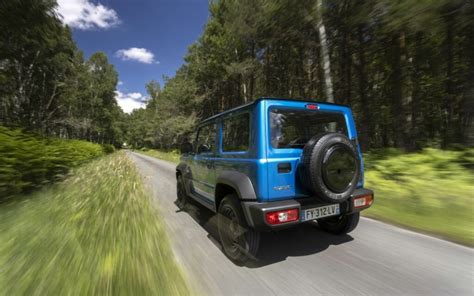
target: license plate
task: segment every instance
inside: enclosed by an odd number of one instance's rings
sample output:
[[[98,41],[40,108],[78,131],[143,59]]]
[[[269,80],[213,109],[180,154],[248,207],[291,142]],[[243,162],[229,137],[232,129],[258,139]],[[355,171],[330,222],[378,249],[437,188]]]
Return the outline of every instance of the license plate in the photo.
[[[325,217],[339,215],[340,213],[340,209],[339,204],[334,204],[330,205],[314,208],[302,210],[302,220],[305,221],[317,219]]]

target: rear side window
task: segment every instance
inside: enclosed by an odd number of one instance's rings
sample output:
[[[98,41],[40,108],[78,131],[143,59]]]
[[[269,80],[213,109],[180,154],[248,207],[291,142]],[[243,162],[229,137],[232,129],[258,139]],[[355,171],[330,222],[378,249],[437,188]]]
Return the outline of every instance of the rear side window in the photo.
[[[223,121],[223,151],[228,152],[247,151],[249,147],[250,127],[250,113],[243,113],[242,114],[235,116],[227,118]]]
[[[215,149],[216,129],[216,125],[214,124],[211,124],[204,126],[199,129],[197,137],[197,152],[198,154],[207,153],[212,153]]]
[[[273,148],[303,148],[306,143],[314,136],[321,133],[332,132],[337,132],[347,135],[347,129],[344,116],[338,113],[304,110],[278,109],[274,109],[270,111],[270,128],[271,144]]]

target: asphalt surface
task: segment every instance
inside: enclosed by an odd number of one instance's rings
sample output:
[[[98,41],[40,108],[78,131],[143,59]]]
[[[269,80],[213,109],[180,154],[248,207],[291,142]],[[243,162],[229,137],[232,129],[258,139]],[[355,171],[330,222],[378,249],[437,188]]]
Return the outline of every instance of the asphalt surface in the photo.
[[[175,164],[130,152],[130,157],[134,160],[147,185],[152,192],[160,213],[164,221],[178,262],[185,272],[192,290],[201,295],[474,295],[474,250],[469,248],[428,236],[409,231],[370,219],[362,218],[357,229],[348,235],[338,236],[327,234],[318,229],[317,224],[304,224],[296,228],[266,235],[260,249],[259,260],[248,266],[238,266],[229,261],[222,251],[218,239],[215,214],[196,203],[189,204],[184,211],[180,211],[174,203],[176,196]]]

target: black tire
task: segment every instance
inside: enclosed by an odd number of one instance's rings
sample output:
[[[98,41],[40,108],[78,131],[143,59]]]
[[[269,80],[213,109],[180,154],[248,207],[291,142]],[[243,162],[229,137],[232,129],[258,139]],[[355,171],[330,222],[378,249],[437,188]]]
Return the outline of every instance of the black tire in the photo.
[[[352,231],[357,227],[361,213],[357,212],[351,214],[341,215],[334,217],[323,218],[317,220],[319,226],[325,231],[333,234],[337,234],[337,235],[350,233]]]
[[[355,189],[360,176],[360,160],[356,148],[345,135],[338,133],[324,133],[313,137],[304,147],[300,169],[300,176],[303,186],[311,193],[323,201],[332,203],[337,202],[341,202],[349,198]]]
[[[237,197],[235,194],[231,194],[224,197],[219,206],[218,213],[218,231],[220,239],[225,255],[235,263],[241,265],[256,257],[260,241],[260,233],[248,227],[243,213]]]
[[[185,207],[188,201],[188,198],[185,187],[184,186],[184,181],[182,176],[180,174],[177,178],[177,199],[175,203],[178,207],[179,209],[183,210]]]

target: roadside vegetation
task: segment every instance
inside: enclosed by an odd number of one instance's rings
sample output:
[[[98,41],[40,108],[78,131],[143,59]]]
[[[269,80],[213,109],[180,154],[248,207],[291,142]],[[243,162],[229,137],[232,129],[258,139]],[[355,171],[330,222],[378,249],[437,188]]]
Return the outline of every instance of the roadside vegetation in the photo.
[[[412,153],[406,154],[399,150],[393,149],[385,149],[366,154],[365,159],[366,169],[365,178],[367,187],[375,190],[375,205],[368,210],[363,212],[366,216],[371,217],[438,236],[474,247],[474,148],[458,151],[450,151],[434,149],[425,149],[419,153]]]
[[[123,144],[125,131],[125,115],[115,99],[118,74],[113,65],[109,63],[106,53],[102,52],[91,53],[86,60],[83,52],[78,48],[73,38],[71,28],[63,25],[62,18],[55,9],[57,0],[10,0],[0,2],[0,124],[7,126],[18,126],[44,136],[58,136],[62,138],[86,140],[97,143],[114,144],[117,148]]]
[[[151,149],[143,148],[141,149],[136,151],[136,152],[153,157],[171,162],[178,164],[180,159],[180,154],[178,150],[163,150]]]
[[[112,145],[101,145],[79,140],[66,140],[51,138],[44,138],[28,133],[23,132],[19,129],[12,129],[0,126],[0,200],[18,193],[29,191],[36,189],[50,182],[61,180],[66,176],[71,168],[115,150]]]
[[[0,203],[0,288],[0,295],[148,295],[152,294],[169,295],[185,295],[189,293],[182,274],[173,258],[163,225],[153,207],[134,166],[123,152],[118,152],[75,169],[74,175],[63,182],[47,187],[28,196],[23,196]]]

